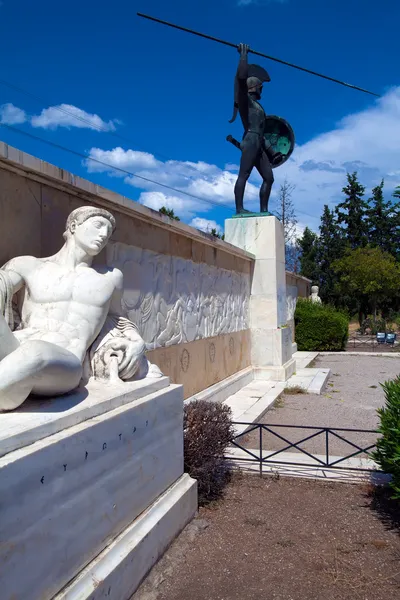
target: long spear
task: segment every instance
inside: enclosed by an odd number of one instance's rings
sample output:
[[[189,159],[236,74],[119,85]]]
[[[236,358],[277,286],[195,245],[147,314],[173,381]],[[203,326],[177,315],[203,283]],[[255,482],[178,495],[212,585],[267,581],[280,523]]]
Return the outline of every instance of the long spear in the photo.
[[[353,85],[347,83],[331,77],[311,70],[265,54],[251,49],[248,51],[256,55],[279,63],[316,76],[339,84],[377,97],[381,97],[381,95],[375,93],[360,87]],[[145,14],[137,12],[138,16],[179,30],[226,45],[237,49],[238,45],[194,30],[171,23]]]

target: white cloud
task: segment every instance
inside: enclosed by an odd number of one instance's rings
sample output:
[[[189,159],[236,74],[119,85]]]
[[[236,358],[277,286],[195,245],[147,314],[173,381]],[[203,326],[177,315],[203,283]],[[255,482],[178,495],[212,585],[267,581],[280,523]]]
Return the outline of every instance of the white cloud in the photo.
[[[197,212],[199,203],[189,198],[186,198],[182,196],[175,196],[158,191],[153,191],[149,192],[142,192],[139,198],[139,202],[143,205],[158,211],[163,206],[174,211],[175,215],[184,220],[189,220]]]
[[[31,119],[31,126],[49,129],[55,129],[58,127],[64,127],[69,128],[73,127],[80,128],[86,128],[94,130],[114,131],[119,121],[113,120],[106,122],[97,115],[89,113],[75,106],[67,104],[62,104],[43,109],[40,115],[33,116]]]
[[[131,150],[124,151],[121,147],[117,147],[110,151],[105,151],[99,148],[92,148],[90,152],[90,157],[87,161],[87,168],[89,172],[109,172],[109,174],[119,174],[112,167],[130,171],[135,171],[139,169],[153,169],[157,168],[159,164],[152,154]],[[105,163],[111,167],[107,167],[100,163]],[[119,176],[125,176],[121,172]]]
[[[24,123],[27,119],[27,115],[26,115],[25,111],[15,106],[11,103],[7,103],[0,106],[0,123],[9,125],[20,124]]]
[[[298,222],[295,227],[294,236],[296,239],[300,239],[303,236],[306,225],[304,225],[300,222]]]
[[[139,201],[153,208],[157,209],[164,205],[169,208],[173,208],[177,215],[185,219],[210,210],[214,204],[229,207],[234,211],[234,202],[233,189],[237,175],[210,164],[200,161],[196,163],[171,160],[164,162],[157,160],[153,155],[133,150],[124,150],[119,147],[109,151],[105,151],[98,148],[92,148],[85,163],[89,172],[104,172],[112,176],[124,177],[126,183],[140,189],[147,190],[150,194],[142,193]],[[249,182],[246,191],[247,204],[256,206],[258,202],[258,187]],[[155,182],[171,187],[176,189],[168,191]],[[136,175],[129,176],[124,171],[132,172]],[[171,205],[166,204],[167,199],[171,201]],[[96,163],[93,159],[101,162]],[[124,169],[119,171],[114,169]]]
[[[212,229],[215,229],[218,234],[222,234],[223,231],[221,226],[214,220],[210,220],[200,217],[194,217],[190,223],[190,227],[191,226],[204,232],[210,233]]]
[[[236,173],[239,171],[239,165],[234,163],[226,163],[224,169],[228,171],[232,171]]]

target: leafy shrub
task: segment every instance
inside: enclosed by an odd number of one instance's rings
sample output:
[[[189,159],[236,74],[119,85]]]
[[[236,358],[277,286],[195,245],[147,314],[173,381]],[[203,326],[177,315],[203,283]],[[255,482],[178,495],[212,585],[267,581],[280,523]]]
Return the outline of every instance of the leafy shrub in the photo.
[[[348,332],[349,320],[346,314],[329,305],[314,303],[307,299],[299,298],[297,303],[295,315],[295,338],[299,351],[339,351],[345,349],[348,337]]]
[[[198,481],[199,504],[204,504],[221,497],[224,487],[230,481],[231,471],[229,465],[224,458],[224,453],[234,435],[234,431],[231,419],[231,409],[225,405],[215,402],[210,402],[203,400],[196,400],[184,406],[184,459],[185,471]]]
[[[377,440],[377,449],[372,453],[372,457],[378,464],[385,473],[392,475],[392,480],[390,484],[394,491],[393,497],[400,500],[400,376],[394,380],[387,382],[382,386],[384,390],[386,399],[385,406],[377,411],[380,417],[380,422],[379,431],[383,436]]]

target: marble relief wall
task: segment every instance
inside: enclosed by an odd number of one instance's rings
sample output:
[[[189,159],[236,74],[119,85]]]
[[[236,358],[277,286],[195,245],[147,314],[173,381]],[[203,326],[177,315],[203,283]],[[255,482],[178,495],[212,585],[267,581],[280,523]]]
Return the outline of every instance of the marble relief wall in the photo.
[[[298,295],[298,287],[291,285],[286,285],[286,295],[287,321],[293,321],[296,308]]]
[[[294,318],[298,297],[308,298],[310,294],[311,281],[294,273],[286,272],[286,309],[287,323],[291,329],[292,333],[292,341],[295,342],[295,327]]]
[[[109,246],[107,257],[107,264],[121,269],[124,275],[123,305],[129,317],[138,327],[146,343],[149,350],[181,344],[241,331],[249,329],[249,313],[250,275],[224,269],[174,256],[160,254],[134,246],[117,242]]]

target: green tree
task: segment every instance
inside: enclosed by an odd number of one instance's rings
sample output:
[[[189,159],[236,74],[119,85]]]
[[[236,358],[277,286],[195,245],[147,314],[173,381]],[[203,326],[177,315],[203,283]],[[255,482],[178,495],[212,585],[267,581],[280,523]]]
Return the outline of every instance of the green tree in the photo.
[[[169,217],[171,219],[178,221],[180,221],[180,217],[176,216],[173,209],[169,209],[164,206],[159,209],[159,214],[162,215]]]
[[[333,262],[343,256],[345,245],[345,241],[340,227],[339,227],[335,213],[329,209],[328,205],[325,205],[321,219],[319,241],[317,248],[317,253],[316,260],[318,267],[318,275],[320,290],[320,295],[323,301],[337,306],[343,304],[340,299],[337,289],[338,276],[332,269]]]
[[[312,231],[307,227],[306,227],[301,238],[297,241],[301,252],[300,259],[300,273],[301,275],[310,279],[317,284],[318,280],[318,269],[317,262],[318,240],[317,234]]]
[[[396,257],[399,251],[399,242],[400,204],[391,202],[391,200],[385,201],[383,193],[384,181],[382,180],[381,184],[373,188],[372,193],[372,197],[369,202],[369,208],[367,212],[369,232],[369,245],[373,247],[378,247]]]
[[[400,186],[397,186],[394,191],[393,193],[393,197],[396,197],[400,198]]]
[[[368,223],[367,216],[368,204],[363,198],[365,191],[365,187],[360,184],[357,178],[357,171],[351,174],[347,173],[347,185],[342,190],[346,197],[344,201],[338,204],[336,208],[338,223],[344,225],[344,230],[349,246],[353,249],[366,246],[368,242]]]
[[[211,234],[212,235],[217,238],[223,240],[225,239],[225,235],[218,232],[216,228],[212,228],[210,232]]]
[[[280,186],[278,203],[276,215],[283,225],[285,245],[291,244],[296,236],[297,219],[292,198],[292,194],[295,188],[296,187],[285,179],[284,183]]]
[[[339,278],[339,288],[342,293],[349,293],[358,300],[359,304],[368,304],[375,318],[380,304],[388,299],[395,297],[400,286],[400,268],[393,256],[379,248],[366,247],[348,251],[344,257],[334,262],[333,268]]]
[[[385,406],[378,408],[378,412],[380,419],[379,432],[381,435],[378,439],[376,445],[376,449],[372,455],[372,457],[382,469],[384,473],[390,474],[392,478],[390,485],[393,491],[393,498],[400,500],[400,376],[391,381],[386,381],[383,387],[385,395]]]
[[[288,271],[297,272],[298,270],[299,256],[299,249],[297,237],[297,223],[298,223],[292,196],[295,186],[285,179],[279,190],[279,197],[277,203],[276,215],[283,225],[285,246],[285,254],[286,268]]]

